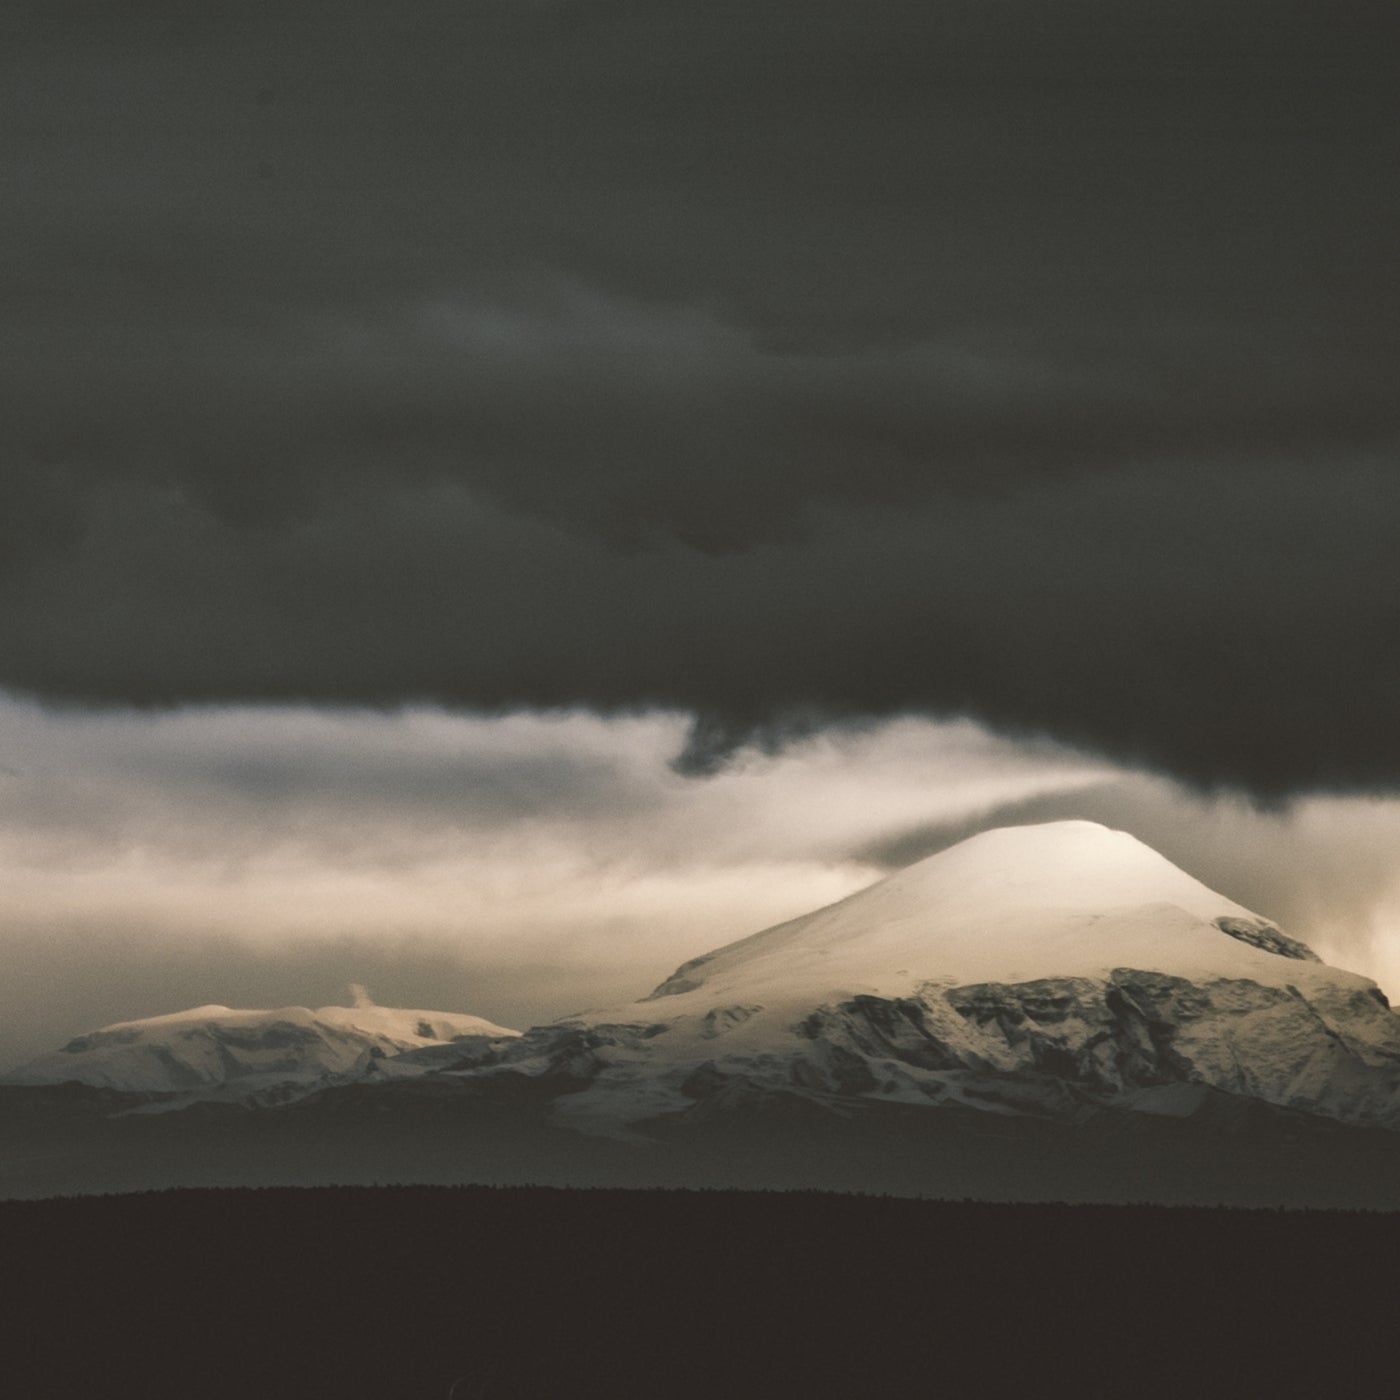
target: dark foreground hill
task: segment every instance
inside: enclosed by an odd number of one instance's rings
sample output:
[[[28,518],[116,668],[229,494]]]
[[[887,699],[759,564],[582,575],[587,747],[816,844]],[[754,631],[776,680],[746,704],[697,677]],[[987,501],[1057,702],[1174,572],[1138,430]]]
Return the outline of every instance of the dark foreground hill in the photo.
[[[70,1085],[42,1088],[0,1087],[0,1199],[209,1187],[365,1185],[549,1185],[558,1187],[792,1189],[979,1200],[1400,1210],[1400,1133],[1362,1129],[1195,1087],[1184,1117],[1116,1111],[1086,1103],[1075,1120],[952,1108],[935,1110],[799,1091],[780,1093],[739,1080],[697,1100],[692,1111],[645,1124],[650,1135],[626,1141],[580,1135],[560,1127],[549,1115],[559,1088],[539,1079],[506,1077],[344,1087],[275,1109],[205,1104],[165,1113],[138,1097]],[[1021,1087],[1005,1075],[994,1086],[1005,1096]]]
[[[550,1189],[384,1188],[181,1192],[1,1204],[5,1389],[22,1397],[139,1396],[146,1400],[428,1400],[539,1397],[763,1398],[908,1397],[1380,1395],[1391,1393],[1400,1215],[935,1202],[804,1193],[563,1191]]]

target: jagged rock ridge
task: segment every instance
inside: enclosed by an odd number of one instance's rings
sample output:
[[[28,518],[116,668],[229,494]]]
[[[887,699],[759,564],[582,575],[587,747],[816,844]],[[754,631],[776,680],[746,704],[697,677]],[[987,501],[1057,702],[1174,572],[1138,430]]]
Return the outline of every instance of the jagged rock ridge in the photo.
[[[837,1111],[842,1101],[971,1106],[998,1112],[1076,1115],[1100,1106],[1179,1114],[1201,1100],[1182,1085],[1359,1123],[1400,1127],[1400,1023],[1374,982],[1322,963],[1306,945],[1184,873],[1134,838],[1086,821],[986,832],[828,907],[689,961],[633,1007],[613,1008],[533,1031],[464,1073],[559,1077],[559,1120],[592,1132],[624,1132],[709,1109],[719,1097],[753,1102],[798,1093]]]
[[[72,1079],[99,1086],[273,1103],[353,1080],[368,1086],[406,1080],[552,1106],[553,1123],[596,1135],[654,1134],[740,1112],[773,1124],[788,1115],[949,1109],[1078,1119],[1104,1110],[1183,1116],[1227,1099],[1363,1125],[1400,1128],[1400,1020],[1370,980],[1326,965],[1306,945],[1193,878],[1132,837],[1085,821],[985,832],[830,906],[690,960],[639,1001],[515,1033],[472,1017],[362,1007],[239,1013],[216,1007],[107,1028],[31,1065],[12,1082],[51,1083]]]

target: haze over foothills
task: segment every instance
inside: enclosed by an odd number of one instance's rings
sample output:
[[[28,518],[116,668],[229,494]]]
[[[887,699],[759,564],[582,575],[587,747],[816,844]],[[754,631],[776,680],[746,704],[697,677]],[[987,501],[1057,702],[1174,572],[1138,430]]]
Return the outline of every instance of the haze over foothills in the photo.
[[[185,4],[14,0],[0,17],[6,137],[0,160],[0,954],[0,1069],[95,1025],[202,1003],[323,1005],[360,980],[383,1002],[465,1011],[515,1026],[640,995],[691,954],[812,908],[984,827],[1083,816],[1129,830],[1195,876],[1400,995],[1400,550],[1400,343],[1394,251],[1400,123],[1385,12],[1287,0],[954,0],[932,4],[413,3]]]

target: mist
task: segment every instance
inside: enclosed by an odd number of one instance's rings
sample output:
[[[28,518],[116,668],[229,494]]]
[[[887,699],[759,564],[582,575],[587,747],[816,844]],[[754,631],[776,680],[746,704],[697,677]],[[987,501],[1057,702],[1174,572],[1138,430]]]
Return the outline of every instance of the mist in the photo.
[[[58,709],[12,696],[0,703],[0,942],[8,973],[0,989],[0,1056],[10,1065],[96,1026],[212,1002],[238,1006],[348,1003],[358,982],[380,1003],[466,1011],[518,1028],[644,995],[687,958],[844,896],[890,871],[987,827],[1081,816],[1132,832],[1208,884],[1279,922],[1335,961],[1400,985],[1396,937],[1400,803],[1381,799],[1321,798],[1266,809],[1238,794],[1209,797],[1040,738],[999,736],[973,721],[906,720],[819,732],[772,753],[745,748],[708,778],[676,771],[692,717],[658,711],[607,720],[581,711],[473,716],[422,706],[391,711],[254,705],[115,712]]]

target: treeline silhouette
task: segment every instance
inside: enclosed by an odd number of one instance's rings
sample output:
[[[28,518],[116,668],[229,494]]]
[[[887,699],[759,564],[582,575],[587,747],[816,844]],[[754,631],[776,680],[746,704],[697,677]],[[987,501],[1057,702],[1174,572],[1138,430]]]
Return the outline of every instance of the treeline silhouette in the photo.
[[[148,1400],[440,1400],[608,1397],[906,1397],[1373,1395],[1392,1393],[1400,1215],[1122,1206],[1008,1205],[798,1193],[574,1190],[462,1187],[187,1191],[0,1204],[4,1388],[16,1397],[133,1396]]]
[[[1085,1116],[1063,1119],[950,1107],[937,1108],[764,1092],[751,1100],[707,1101],[642,1126],[647,1135],[627,1142],[572,1133],[551,1118],[558,1092],[523,1076],[494,1084],[408,1080],[384,1086],[345,1085],[274,1110],[231,1104],[197,1104],[179,1111],[149,1112],[143,1097],[67,1086],[0,1089],[0,1198],[18,1199],[186,1188],[511,1185],[637,1189],[803,1190],[950,1199],[1400,1210],[1400,1133],[1358,1128],[1228,1095],[1209,1095],[1185,1118],[1085,1107]]]

